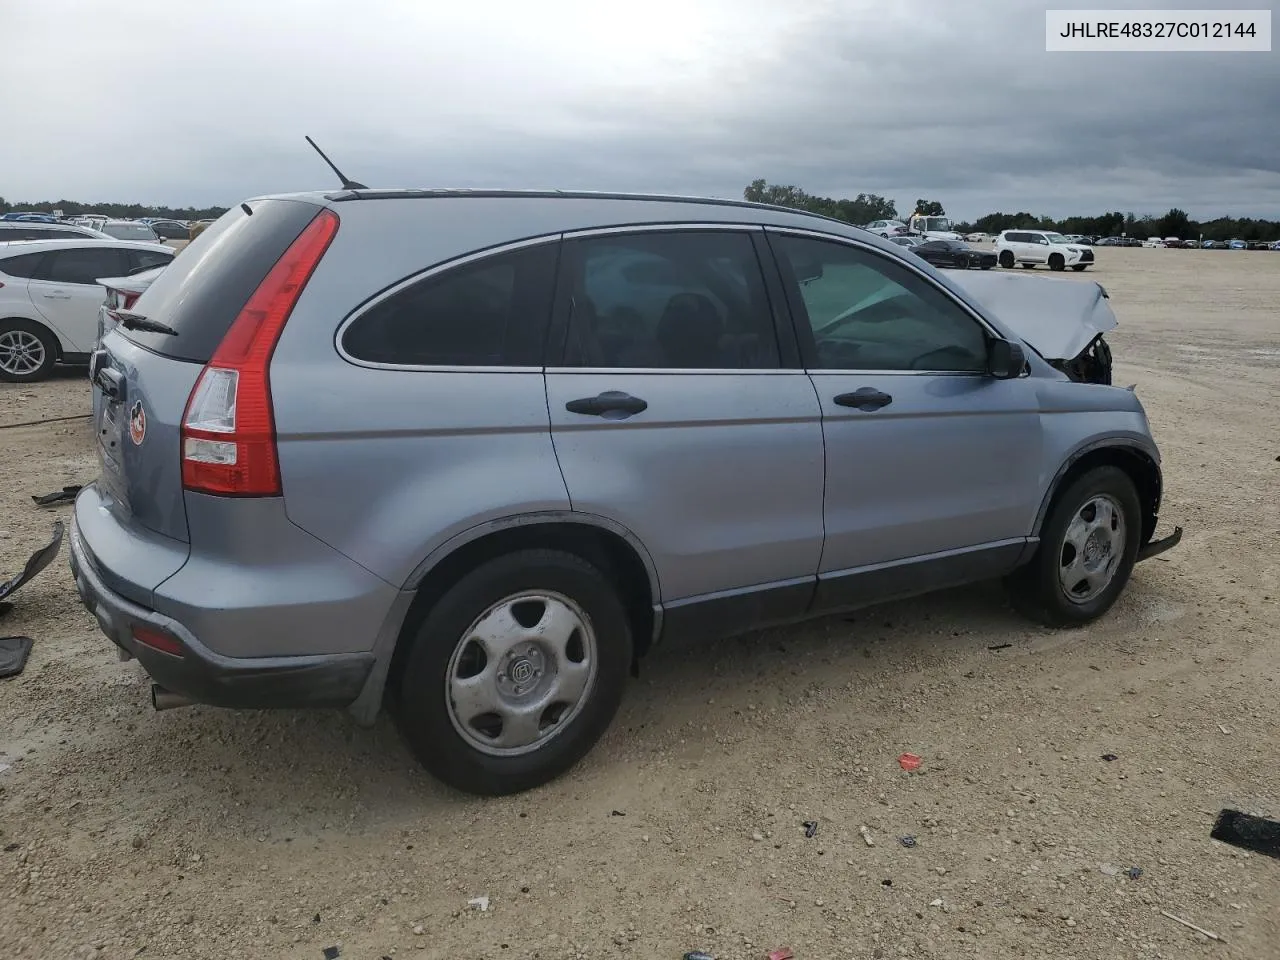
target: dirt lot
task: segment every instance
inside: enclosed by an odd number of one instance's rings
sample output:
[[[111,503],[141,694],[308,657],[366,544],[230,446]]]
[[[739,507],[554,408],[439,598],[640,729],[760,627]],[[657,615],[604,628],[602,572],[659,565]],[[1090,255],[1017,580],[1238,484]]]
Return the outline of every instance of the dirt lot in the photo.
[[[815,958],[1280,957],[1280,863],[1209,841],[1210,824],[1223,805],[1280,818],[1280,254],[1100,248],[1098,270],[1052,282],[1103,281],[1122,323],[1113,337],[1119,383],[1137,383],[1166,458],[1165,524],[1188,529],[1179,549],[1141,566],[1114,612],[1089,630],[1056,633],[1029,626],[1009,610],[998,587],[965,590],[694,649],[663,650],[648,660],[610,734],[571,776],[532,794],[490,802],[451,794],[419,772],[388,721],[360,730],[339,713],[234,713],[200,707],[154,714],[136,664],[120,664],[76,598],[64,558],[20,593],[0,632],[37,639],[26,674],[0,683],[0,938],[8,958],[310,958],[335,945],[343,958],[676,958],[693,947],[747,959],[786,944],[799,960]],[[0,571],[14,572],[69,507],[40,510],[28,498],[96,474],[87,420],[0,430]],[[88,401],[82,372],[29,389],[0,386],[0,425],[81,413]],[[1218,933],[1216,944],[1160,915],[1161,908]],[[906,750],[925,758],[919,773],[903,773],[895,759]],[[466,903],[488,895],[487,913]]]

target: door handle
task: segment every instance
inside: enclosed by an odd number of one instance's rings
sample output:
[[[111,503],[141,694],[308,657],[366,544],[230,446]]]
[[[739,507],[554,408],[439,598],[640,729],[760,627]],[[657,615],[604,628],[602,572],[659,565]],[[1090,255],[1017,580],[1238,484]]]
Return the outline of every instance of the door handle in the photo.
[[[71,299],[71,295],[60,292],[56,292],[52,293],[46,293],[41,295],[46,299],[68,300]]]
[[[122,400],[124,396],[124,379],[120,372],[104,365],[95,371],[93,382],[102,389],[105,395],[116,401]]]
[[[838,395],[833,399],[836,404],[865,411],[874,411],[886,406],[892,402],[892,396],[871,387],[861,387],[855,391]]]
[[[606,391],[594,397],[576,399],[568,401],[565,406],[567,411],[578,414],[598,416],[608,419],[623,419],[646,410],[648,405],[644,400],[619,391]]]

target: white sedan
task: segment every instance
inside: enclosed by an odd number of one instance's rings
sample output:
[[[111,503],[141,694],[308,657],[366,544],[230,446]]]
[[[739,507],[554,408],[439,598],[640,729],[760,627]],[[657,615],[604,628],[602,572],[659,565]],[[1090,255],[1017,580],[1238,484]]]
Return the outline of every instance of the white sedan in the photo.
[[[168,264],[177,252],[173,248],[154,243],[84,238],[80,239],[17,241],[0,246],[0,382],[32,382],[47,377],[56,363],[86,363],[97,339],[99,316],[105,293],[99,278],[127,276]]]

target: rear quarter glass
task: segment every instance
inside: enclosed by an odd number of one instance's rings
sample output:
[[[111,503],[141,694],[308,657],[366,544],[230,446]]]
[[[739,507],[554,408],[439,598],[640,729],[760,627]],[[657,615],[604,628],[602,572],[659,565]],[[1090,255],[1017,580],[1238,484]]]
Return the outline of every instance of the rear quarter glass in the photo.
[[[251,216],[238,205],[205,230],[178,255],[134,305],[133,312],[165,324],[177,331],[176,336],[120,328],[120,333],[147,350],[172,359],[207,364],[244,305],[286,249],[318,213],[322,207],[305,201],[273,199],[249,202]]]

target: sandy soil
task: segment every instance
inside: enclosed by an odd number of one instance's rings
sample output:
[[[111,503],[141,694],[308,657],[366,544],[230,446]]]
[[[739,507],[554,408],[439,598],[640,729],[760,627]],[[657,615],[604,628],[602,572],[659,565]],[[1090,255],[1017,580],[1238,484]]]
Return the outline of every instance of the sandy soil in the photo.
[[[611,732],[573,774],[530,795],[487,801],[452,794],[419,772],[389,722],[359,730],[340,713],[234,713],[201,707],[154,714],[136,664],[120,664],[75,596],[64,558],[19,594],[0,631],[37,639],[26,674],[0,683],[0,934],[8,958],[311,958],[336,945],[344,957],[677,957],[690,948],[746,959],[783,945],[808,958],[1280,957],[1280,864],[1209,840],[1214,815],[1223,805],[1280,818],[1280,254],[1100,248],[1098,270],[1054,282],[1103,281],[1122,323],[1113,338],[1120,383],[1136,382],[1166,457],[1165,523],[1187,526],[1182,547],[1140,567],[1114,612],[1089,630],[1056,633],[1029,626],[1008,609],[997,587],[966,590],[697,648],[663,650],[648,660]],[[0,571],[14,572],[69,507],[40,510],[28,497],[95,476],[91,439],[86,420],[0,430]],[[31,389],[0,385],[0,425],[81,413],[87,385],[78,371]],[[1217,944],[1161,916],[1162,908],[1223,936]],[[895,759],[906,750],[925,758],[919,773],[903,773]],[[491,898],[487,913],[467,906],[480,895]]]

